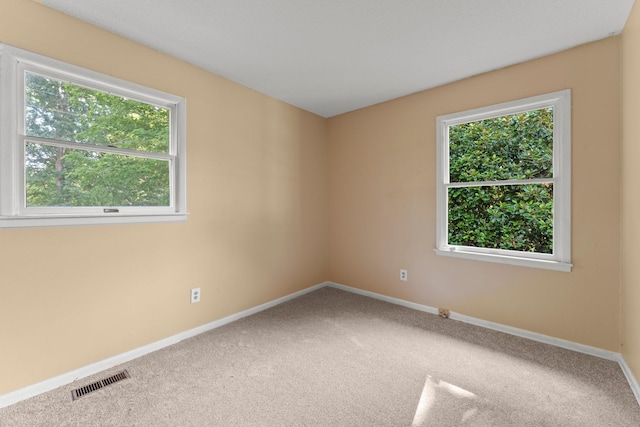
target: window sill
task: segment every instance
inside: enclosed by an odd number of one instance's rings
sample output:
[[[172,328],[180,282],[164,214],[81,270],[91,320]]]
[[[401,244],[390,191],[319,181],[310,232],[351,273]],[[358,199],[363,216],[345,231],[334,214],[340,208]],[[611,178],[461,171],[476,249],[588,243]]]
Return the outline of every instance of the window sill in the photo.
[[[504,255],[484,253],[473,252],[457,250],[435,249],[436,255],[480,261],[497,263],[535,268],[566,272],[571,272],[573,264],[559,261],[517,257]]]
[[[187,219],[187,214],[163,214],[159,215],[124,215],[102,216],[63,215],[55,216],[51,215],[45,216],[19,216],[14,217],[4,216],[0,216],[0,228],[22,228],[45,227],[71,226],[94,225],[129,224],[163,223],[172,222],[185,222]]]

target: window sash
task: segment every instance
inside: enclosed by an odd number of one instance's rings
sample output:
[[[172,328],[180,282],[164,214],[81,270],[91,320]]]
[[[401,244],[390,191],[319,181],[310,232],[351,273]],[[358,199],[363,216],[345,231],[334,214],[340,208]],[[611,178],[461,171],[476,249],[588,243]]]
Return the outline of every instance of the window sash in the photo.
[[[138,150],[133,150],[125,149],[103,145],[90,144],[71,141],[44,138],[38,137],[19,135],[17,139],[24,144],[29,143],[68,148],[76,150],[91,151],[104,153],[119,154],[128,156],[152,159],[161,160],[170,160],[175,159],[175,155],[156,152],[150,152]]]
[[[175,156],[158,153],[148,153],[139,151],[119,149],[109,147],[44,139],[45,138],[21,137],[23,141],[22,160],[18,163],[22,166],[20,175],[24,177],[23,190],[19,194],[19,211],[21,215],[54,214],[72,215],[80,213],[87,214],[140,214],[148,211],[156,214],[161,213],[172,213],[175,209],[175,193],[173,176],[175,168]],[[25,157],[26,147],[29,143],[55,147],[59,147],[92,152],[114,154],[145,159],[164,161],[168,162],[168,174],[170,203],[165,206],[79,206],[27,206],[27,174]],[[116,207],[118,211],[105,211]]]
[[[531,251],[495,248],[479,246],[471,246],[449,243],[449,194],[447,190],[447,220],[446,226],[447,228],[447,246],[453,250],[482,253],[488,253],[496,255],[501,255],[513,257],[524,256],[531,258],[551,260],[555,258],[555,230],[556,228],[554,223],[554,232],[552,238],[554,242],[552,254],[541,252],[531,252]],[[447,189],[462,188],[494,187],[497,186],[507,186],[512,187],[525,186],[533,184],[553,184],[553,180],[532,179],[530,180],[520,180],[515,183],[512,181],[497,181],[501,185],[483,185],[487,183],[480,183],[472,182],[473,185],[459,185],[459,183],[455,183],[446,186]],[[553,191],[552,196],[555,204],[556,191]]]
[[[141,104],[145,104],[154,107],[165,109],[168,113],[169,139],[169,143],[166,149],[161,151],[139,150],[135,151],[175,154],[176,145],[171,143],[175,141],[171,132],[171,128],[175,127],[171,117],[175,117],[175,109],[172,105],[165,102],[159,104],[146,99],[144,100],[136,98],[130,93],[126,93],[122,91],[117,92],[113,90],[107,91],[97,87],[92,87],[87,82],[81,81],[77,81],[72,77],[68,76],[64,79],[56,76],[60,73],[52,73],[48,74],[38,70],[38,68],[27,64],[19,63],[18,69],[22,77],[19,88],[19,93],[22,95],[19,100],[21,102],[19,106],[24,119],[20,121],[18,129],[18,134],[28,138],[37,138],[48,139],[28,134],[26,121],[27,117],[27,83],[27,74],[35,75],[43,78],[57,81],[94,92],[99,92],[127,100],[131,100]],[[63,142],[74,142],[73,140],[65,139],[49,139]],[[96,146],[111,147],[113,146],[104,144],[92,144]],[[83,142],[75,141],[77,144]]]
[[[531,179],[517,179],[511,180],[489,181],[470,181],[462,182],[444,183],[443,185],[447,188],[460,188],[492,186],[508,186],[515,185],[538,184],[555,183],[556,179],[552,178],[533,178]]]

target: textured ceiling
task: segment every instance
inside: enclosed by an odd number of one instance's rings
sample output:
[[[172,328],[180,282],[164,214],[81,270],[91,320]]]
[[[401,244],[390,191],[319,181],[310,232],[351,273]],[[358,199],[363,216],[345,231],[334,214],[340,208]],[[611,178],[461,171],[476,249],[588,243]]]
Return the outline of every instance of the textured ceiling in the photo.
[[[181,0],[43,0],[44,4],[304,109],[328,117],[552,53],[621,33],[634,0]]]

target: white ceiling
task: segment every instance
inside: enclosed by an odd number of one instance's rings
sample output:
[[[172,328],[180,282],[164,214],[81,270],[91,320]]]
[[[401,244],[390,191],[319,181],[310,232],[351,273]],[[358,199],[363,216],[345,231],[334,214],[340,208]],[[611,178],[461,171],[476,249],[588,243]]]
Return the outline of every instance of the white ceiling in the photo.
[[[634,0],[180,0],[42,0],[46,5],[183,60],[271,96],[325,117],[332,116],[552,53],[621,33]]]

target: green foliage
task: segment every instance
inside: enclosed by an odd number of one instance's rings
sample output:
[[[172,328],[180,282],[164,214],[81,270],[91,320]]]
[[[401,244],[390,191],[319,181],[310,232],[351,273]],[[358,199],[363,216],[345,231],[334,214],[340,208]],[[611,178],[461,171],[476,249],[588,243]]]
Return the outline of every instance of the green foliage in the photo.
[[[448,244],[544,253],[553,253],[553,187],[551,183],[519,185],[491,185],[474,187],[448,188],[449,211]],[[551,178],[553,174],[553,113],[551,109],[542,109],[517,114],[452,126],[449,129],[450,147],[450,182],[473,182],[541,178]]]
[[[169,166],[168,161],[144,158],[139,156],[92,151],[37,143],[27,143],[25,149],[26,182],[27,206],[168,206],[170,202]],[[26,78],[26,135],[58,140],[143,152],[169,153],[169,113],[166,109],[33,74],[27,73]]]

